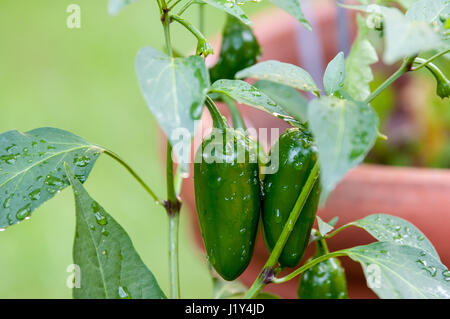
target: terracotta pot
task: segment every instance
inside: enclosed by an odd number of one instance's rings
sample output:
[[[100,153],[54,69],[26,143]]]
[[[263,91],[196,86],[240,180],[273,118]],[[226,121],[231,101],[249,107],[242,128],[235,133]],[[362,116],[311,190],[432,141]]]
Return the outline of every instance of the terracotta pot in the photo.
[[[450,243],[447,231],[450,227],[450,170],[400,168],[372,165],[361,165],[349,173],[330,196],[325,208],[317,212],[325,221],[339,215],[339,225],[376,213],[383,213],[395,215],[410,221],[423,231],[435,246],[444,264],[450,265]],[[280,10],[273,9],[254,18],[254,31],[263,48],[263,60],[272,59],[302,65],[297,49],[298,40],[303,33],[299,32],[299,23]],[[325,66],[338,52],[334,27],[336,22],[336,7],[332,5],[312,7],[315,14],[315,32],[319,32],[323,49],[322,62]],[[351,298],[376,298],[375,294],[367,287],[360,265],[344,257],[342,261],[346,270],[349,286],[349,294]],[[281,133],[287,127],[285,123],[263,112],[244,106],[239,106],[248,127],[263,128],[279,127]],[[334,250],[374,242],[373,238],[362,230],[349,228],[329,241],[330,249]],[[260,234],[251,264],[240,278],[243,283],[251,285],[269,256]],[[195,211],[195,203],[192,177],[184,180],[182,197],[190,212],[192,219],[193,230],[197,244],[203,249],[203,244]],[[282,285],[270,285],[264,290],[274,292],[285,298],[295,298],[298,281],[294,280]],[[206,131],[212,124],[206,111],[203,115],[203,126]],[[306,254],[305,259],[313,253],[310,247]],[[221,111],[228,116],[227,108],[221,107]],[[201,137],[201,134],[196,134],[197,144]]]

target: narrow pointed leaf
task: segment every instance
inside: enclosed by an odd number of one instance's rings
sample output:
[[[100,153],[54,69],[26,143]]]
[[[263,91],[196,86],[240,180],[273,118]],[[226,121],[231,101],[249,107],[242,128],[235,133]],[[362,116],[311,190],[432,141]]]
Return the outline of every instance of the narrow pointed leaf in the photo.
[[[340,52],[328,65],[325,72],[323,82],[325,91],[327,95],[332,95],[342,89],[344,85],[345,75],[345,61],[343,52]]]
[[[365,218],[352,222],[352,224],[365,230],[378,240],[378,241],[391,242],[401,245],[406,245],[418,248],[427,251],[432,256],[438,260],[440,259],[433,245],[419,229],[409,222],[398,217],[384,214],[375,214],[364,217]]]
[[[31,215],[34,210],[61,190],[68,186],[69,182],[64,171],[63,163],[67,162],[77,178],[84,182],[87,178],[97,158],[105,150],[69,132],[54,128],[39,128],[25,133],[15,131],[10,131],[0,134],[0,229],[20,222]]]
[[[214,7],[234,16],[240,20],[244,23],[248,25],[252,25],[252,23],[248,17],[235,0],[201,0],[204,2]]]
[[[380,298],[391,299],[450,299],[450,271],[437,259],[432,256],[426,251],[415,247],[400,245],[390,242],[377,242],[363,246],[359,246],[344,250],[347,255],[352,259],[360,263],[364,271],[368,285]]]
[[[322,236],[324,236],[330,232],[330,231],[334,229],[334,226],[331,225],[325,222],[318,216],[316,216],[318,224],[319,231]]]
[[[236,74],[236,78],[242,79],[243,78],[255,78],[261,80],[266,80],[286,85],[303,91],[307,91],[317,93],[319,90],[308,72],[298,66],[273,60],[265,61],[240,71]]]
[[[79,288],[73,288],[73,297],[77,299],[156,299],[166,298],[152,273],[145,265],[136,251],[129,237],[125,231],[96,201],[91,198],[82,185],[70,172],[70,168],[66,165],[66,171],[73,188],[76,208],[76,228],[73,252],[74,264],[79,265],[81,279]]]
[[[323,204],[330,193],[350,169],[362,162],[365,156],[372,147],[377,137],[378,117],[372,108],[366,103],[348,100],[339,99],[332,96],[313,100],[309,103],[308,110],[308,117],[311,129],[315,139],[318,149],[320,168],[320,176],[322,187],[321,203]]]
[[[300,4],[300,0],[271,0],[272,3],[292,16],[296,19],[307,29],[311,31],[312,29],[311,25],[309,23],[305,17],[302,9]]]

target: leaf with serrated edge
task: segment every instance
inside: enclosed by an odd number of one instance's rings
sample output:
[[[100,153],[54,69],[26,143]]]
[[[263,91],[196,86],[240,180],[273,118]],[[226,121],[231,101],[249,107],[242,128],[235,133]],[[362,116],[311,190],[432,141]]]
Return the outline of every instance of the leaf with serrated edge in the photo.
[[[85,140],[69,132],[54,128],[39,128],[25,133],[15,131],[10,131],[0,134],[0,228],[5,228],[29,218],[34,210],[57,193],[69,185],[63,166],[64,161],[68,162],[78,179],[84,182],[87,178],[96,160],[104,149]]]
[[[344,84],[345,76],[345,61],[343,52],[339,52],[336,56],[328,65],[324,74],[323,83],[325,91],[327,95],[331,95],[339,91],[343,88]]]
[[[450,299],[450,272],[441,262],[422,249],[404,245],[400,245],[390,242],[377,242],[363,246],[359,246],[343,250],[353,260],[361,263],[369,286],[380,298],[389,299],[435,299],[439,298]]]
[[[292,16],[296,19],[307,29],[311,31],[312,29],[311,25],[309,23],[305,17],[302,9],[299,0],[271,0],[272,3]]]
[[[368,104],[361,102],[339,99],[333,96],[313,100],[309,103],[308,110],[308,117],[310,126],[318,149],[320,169],[320,177],[322,186],[321,203],[323,205],[327,197],[348,171],[360,163],[374,144],[377,136],[378,118],[375,112]]]
[[[255,78],[261,80],[266,80],[286,85],[303,91],[307,91],[315,93],[319,91],[310,74],[300,67],[291,64],[272,60],[265,61],[240,71],[236,74],[236,78],[242,79],[243,78]]]
[[[234,16],[240,20],[244,23],[248,25],[252,25],[252,23],[248,17],[245,13],[240,7],[235,0],[201,0],[204,2],[214,7]]]
[[[422,232],[409,222],[401,218],[394,216],[383,214],[375,214],[364,217],[365,218],[352,222],[351,224],[364,229],[379,241],[392,242],[402,245],[407,245],[425,250],[436,259],[440,260],[435,248]]]
[[[74,192],[76,211],[76,228],[73,252],[74,264],[79,266],[81,279],[79,288],[73,288],[73,297],[77,299],[157,299],[166,298],[152,273],[145,265],[136,251],[129,237],[125,231],[96,201],[92,199],[79,181],[72,174],[69,167],[64,165]]]

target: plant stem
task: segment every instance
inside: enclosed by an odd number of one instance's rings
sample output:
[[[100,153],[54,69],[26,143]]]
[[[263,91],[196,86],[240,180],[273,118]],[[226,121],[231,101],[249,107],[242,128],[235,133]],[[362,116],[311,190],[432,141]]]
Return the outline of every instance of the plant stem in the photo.
[[[225,103],[230,111],[232,117],[233,127],[236,129],[241,129],[245,130],[246,129],[245,124],[239,111],[237,108],[236,104],[233,99],[232,99],[227,96],[223,95],[222,98]]]
[[[399,69],[393,74],[383,83],[365,100],[366,103],[370,103],[373,100],[389,86],[394,82],[401,76],[410,70],[416,56],[406,58]]]
[[[175,186],[173,170],[172,147],[169,141],[167,143],[166,166],[167,201],[163,202],[169,218],[169,260],[170,292],[170,297],[173,299],[179,299],[180,297],[179,262],[178,246],[179,240],[179,216],[181,205],[181,203],[178,199]],[[170,38],[170,20],[169,11],[165,0],[162,0],[163,15],[161,19],[163,25],[165,38],[166,48],[168,55],[173,56]]]
[[[286,282],[294,278],[299,275],[303,272],[317,264],[326,260],[333,257],[345,256],[346,255],[345,250],[342,250],[330,253],[329,253],[316,258],[305,264],[291,273],[281,278],[276,278],[272,280],[272,283],[278,284]]]
[[[418,62],[422,63],[418,66],[412,68],[412,69],[410,70],[415,71],[419,70],[424,67],[429,63],[442,56],[450,52],[450,49],[443,51],[438,53],[426,60],[418,58],[416,58],[414,62]]]
[[[436,79],[437,81],[441,81],[445,82],[448,81],[441,69],[434,64],[430,62],[423,59],[417,58],[416,58],[415,62],[422,63],[421,66],[425,66],[432,74]],[[414,69],[417,70],[419,69]]]
[[[207,95],[205,102],[209,112],[213,121],[213,127],[218,129],[222,129],[223,130],[227,128],[227,125],[224,119],[211,98]]]
[[[194,2],[192,1],[193,0],[189,1],[179,10],[178,15],[182,15]]]
[[[186,20],[180,17],[179,15],[172,14],[171,13],[170,18],[176,21],[182,25],[196,37],[198,41],[207,41],[205,37],[196,27]]]
[[[338,233],[342,231],[351,226],[355,226],[354,225],[353,223],[349,223],[345,225],[344,225],[332,232],[325,235],[324,238],[327,239],[328,239],[334,236]]]
[[[147,192],[155,201],[158,205],[163,205],[163,203],[151,189],[135,171],[118,155],[113,152],[109,150],[104,150],[105,155],[106,154],[115,160],[125,168],[138,182]]]
[[[303,207],[318,178],[319,166],[318,162],[316,162],[299,196],[281,233],[265,265],[255,281],[245,295],[244,298],[250,299],[257,295],[262,288],[273,280],[275,267],[286,243],[295,225]]]
[[[203,33],[205,32],[204,23],[204,4],[199,4],[199,29],[201,33]]]

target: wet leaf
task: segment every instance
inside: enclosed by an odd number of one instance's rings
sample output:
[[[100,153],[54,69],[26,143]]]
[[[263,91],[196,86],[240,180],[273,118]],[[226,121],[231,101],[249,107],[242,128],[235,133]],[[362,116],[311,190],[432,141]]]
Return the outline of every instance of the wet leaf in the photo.
[[[265,80],[260,80],[253,85],[260,90],[279,105],[283,110],[294,118],[301,123],[307,122],[307,111],[308,101],[295,89],[291,87],[281,84]]]
[[[218,80],[211,86],[210,91],[212,92],[224,94],[241,103],[249,105],[268,112],[274,115],[283,119],[289,118],[293,120],[279,105],[255,87],[251,85],[246,82],[238,80]]]
[[[136,59],[136,70],[140,87],[148,106],[171,143],[173,147],[178,143],[183,143],[183,147],[179,150],[189,150],[191,139],[194,134],[194,125],[195,121],[200,119],[204,103],[209,86],[209,74],[203,59],[198,56],[192,56],[185,58],[172,58],[153,48],[149,47],[145,47],[140,50]],[[187,162],[183,161],[183,168],[187,169]],[[185,157],[179,156],[177,158],[181,161]],[[190,133],[190,138],[186,138],[186,133]]]
[[[319,92],[319,90],[308,72],[301,68],[294,65],[273,60],[265,61],[240,71],[236,74],[236,78],[255,78],[261,80],[266,80],[286,85],[303,91],[307,91],[315,93]]]
[[[69,132],[54,128],[39,128],[25,133],[10,131],[0,134],[0,228],[4,228],[22,221],[28,218],[34,210],[57,193],[69,185],[63,166],[64,161],[68,163],[78,179],[84,182],[87,178],[96,160],[104,149],[85,140]]]
[[[440,260],[438,255],[433,245],[421,231],[408,221],[398,217],[384,214],[374,214],[350,223],[365,230],[378,240],[378,241],[391,242],[401,245],[406,245],[418,248],[427,251],[432,256],[438,260]]]
[[[252,25],[252,23],[248,17],[245,13],[240,7],[237,3],[236,0],[202,0],[202,1],[227,13],[234,16],[244,23],[248,25]]]
[[[429,254],[428,252],[421,249],[409,246],[399,245],[392,242],[377,242],[363,246],[359,246],[344,250],[349,257],[362,265],[367,281],[368,286],[381,298],[390,299],[435,299],[439,298],[446,299],[450,299],[450,272],[440,261]]]
[[[324,88],[327,95],[333,95],[334,93],[338,92],[342,89],[344,85],[345,75],[345,61],[343,52],[340,52],[328,65],[325,72],[323,80]]]
[[[349,55],[347,58],[345,67],[346,69],[346,74],[344,84],[344,89],[354,100],[362,101],[369,97],[370,93],[370,84],[373,79],[373,74],[370,65],[378,62],[378,57],[375,49],[370,42],[366,39],[369,30],[366,25],[365,21],[359,14],[357,18],[358,26],[358,35],[353,44]]]
[[[66,171],[74,192],[76,211],[76,227],[73,253],[74,263],[80,267],[80,275],[81,279],[79,288],[73,288],[73,297],[77,299],[158,299],[166,298],[159,286],[154,276],[141,259],[124,229],[108,214],[100,204],[91,198],[82,185],[70,172],[70,168],[66,165]]]
[[[372,108],[366,103],[348,100],[340,99],[333,96],[313,100],[309,103],[308,110],[308,116],[310,127],[314,136],[318,149],[320,168],[320,177],[322,188],[321,203],[323,204],[330,193],[350,169],[361,163],[368,152],[372,147],[377,137],[378,117]]]

